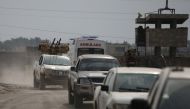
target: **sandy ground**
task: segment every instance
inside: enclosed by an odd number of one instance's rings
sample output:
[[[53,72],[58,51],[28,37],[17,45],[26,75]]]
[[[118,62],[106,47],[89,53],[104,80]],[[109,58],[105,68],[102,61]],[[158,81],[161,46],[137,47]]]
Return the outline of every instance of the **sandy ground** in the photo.
[[[31,87],[26,87],[11,85],[7,88],[1,85],[0,86],[0,90],[8,90],[1,93],[0,94],[0,109],[75,109],[73,106],[68,104],[68,98],[67,94],[68,94],[67,90],[63,90],[62,88],[58,87],[54,87],[46,88],[46,90],[42,90],[34,89]],[[90,103],[86,103],[80,108],[83,109],[90,109],[92,108],[92,104]]]
[[[19,54],[15,56],[15,54],[11,54],[9,58],[9,54],[4,54],[6,55],[0,56],[1,60],[0,65],[0,109],[74,109],[74,107],[73,106],[68,104],[68,100],[67,93],[68,95],[67,88],[63,88],[59,86],[51,86],[46,88],[46,90],[42,90],[34,89],[33,86],[33,71],[34,67],[30,62],[28,58],[32,58],[29,56]],[[92,109],[92,104],[88,103],[86,103],[80,108],[83,109]]]

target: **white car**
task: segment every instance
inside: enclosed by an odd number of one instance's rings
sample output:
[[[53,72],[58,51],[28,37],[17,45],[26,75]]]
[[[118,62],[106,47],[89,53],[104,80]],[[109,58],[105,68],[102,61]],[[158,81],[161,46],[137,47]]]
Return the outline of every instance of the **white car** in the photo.
[[[104,81],[103,85],[101,86],[96,87],[94,95],[94,101],[93,105],[94,109],[127,109],[132,99],[135,98],[147,99],[148,93],[148,92],[152,87],[154,83],[158,78],[159,73],[160,75],[161,70],[156,68],[135,67],[134,67],[120,67],[116,68],[112,68],[109,72],[107,76]]]
[[[66,83],[69,71],[70,71],[71,64],[70,59],[68,56],[64,55],[56,55],[42,54],[39,60],[39,62],[36,62],[34,68],[34,88],[44,89],[46,85],[63,85]]]

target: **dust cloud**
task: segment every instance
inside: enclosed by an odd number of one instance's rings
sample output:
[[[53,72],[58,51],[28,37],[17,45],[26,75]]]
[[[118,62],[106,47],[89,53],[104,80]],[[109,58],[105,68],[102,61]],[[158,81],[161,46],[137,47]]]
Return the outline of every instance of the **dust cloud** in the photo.
[[[0,83],[14,84],[18,85],[29,86],[33,86],[33,64],[36,59],[35,60],[33,55],[32,57],[29,53],[9,53],[5,52],[7,53],[0,53]]]
[[[4,68],[1,70],[0,80],[0,83],[3,83],[14,84],[28,86],[32,86],[33,82],[33,77],[32,70],[31,68],[27,68],[27,66],[22,66],[24,67],[23,69],[18,67],[10,66],[12,67]]]

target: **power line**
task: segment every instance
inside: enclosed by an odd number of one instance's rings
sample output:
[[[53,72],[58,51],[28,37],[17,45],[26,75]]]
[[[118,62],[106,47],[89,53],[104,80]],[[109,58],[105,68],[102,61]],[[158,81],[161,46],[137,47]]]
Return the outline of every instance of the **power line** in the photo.
[[[6,7],[0,6],[0,9],[15,10],[31,11],[35,11],[48,12],[59,12],[63,13],[61,12],[72,13],[78,13],[93,14],[135,14],[137,13],[125,12],[116,12],[102,11],[86,11],[72,10],[56,10],[44,9],[40,9],[26,8],[18,8]]]
[[[68,17],[62,16],[48,15],[31,15],[27,14],[29,15],[25,14],[14,14],[0,13],[0,15],[17,16],[22,17],[20,16],[33,17],[44,17],[49,19],[50,18],[61,18],[70,19],[68,20],[73,19],[77,19],[84,20],[88,19],[93,20],[104,20],[119,21],[126,21],[127,19],[131,19],[131,20],[135,18],[112,18],[108,17],[110,18],[106,17],[108,18],[100,17],[95,18],[97,17]]]
[[[80,33],[66,32],[55,31],[42,29],[35,28],[25,27],[13,25],[4,25],[0,24],[0,26],[5,27],[17,28],[22,29],[33,30],[47,32],[52,32],[57,33],[70,34],[81,35],[85,35]]]
[[[66,34],[76,35],[85,36],[95,36],[91,34],[78,33],[76,32],[68,32],[58,31],[48,30],[35,28],[25,27],[13,25],[8,25],[0,24],[1,27],[15,28],[24,29],[31,30],[40,31],[53,33]],[[122,36],[118,36],[104,35],[94,35],[96,36],[104,38],[120,38],[131,39],[135,39],[133,38],[127,38],[126,36],[120,37]]]

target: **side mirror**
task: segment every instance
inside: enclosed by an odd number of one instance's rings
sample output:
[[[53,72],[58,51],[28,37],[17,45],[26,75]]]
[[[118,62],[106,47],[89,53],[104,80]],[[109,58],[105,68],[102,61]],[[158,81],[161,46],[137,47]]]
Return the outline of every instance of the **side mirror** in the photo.
[[[150,109],[150,107],[147,101],[148,100],[140,99],[133,99],[131,102],[130,106],[131,108],[129,109]]]
[[[101,85],[101,91],[105,91],[108,92],[109,88],[107,85]]]
[[[75,67],[71,67],[71,71],[76,71],[76,68]]]

